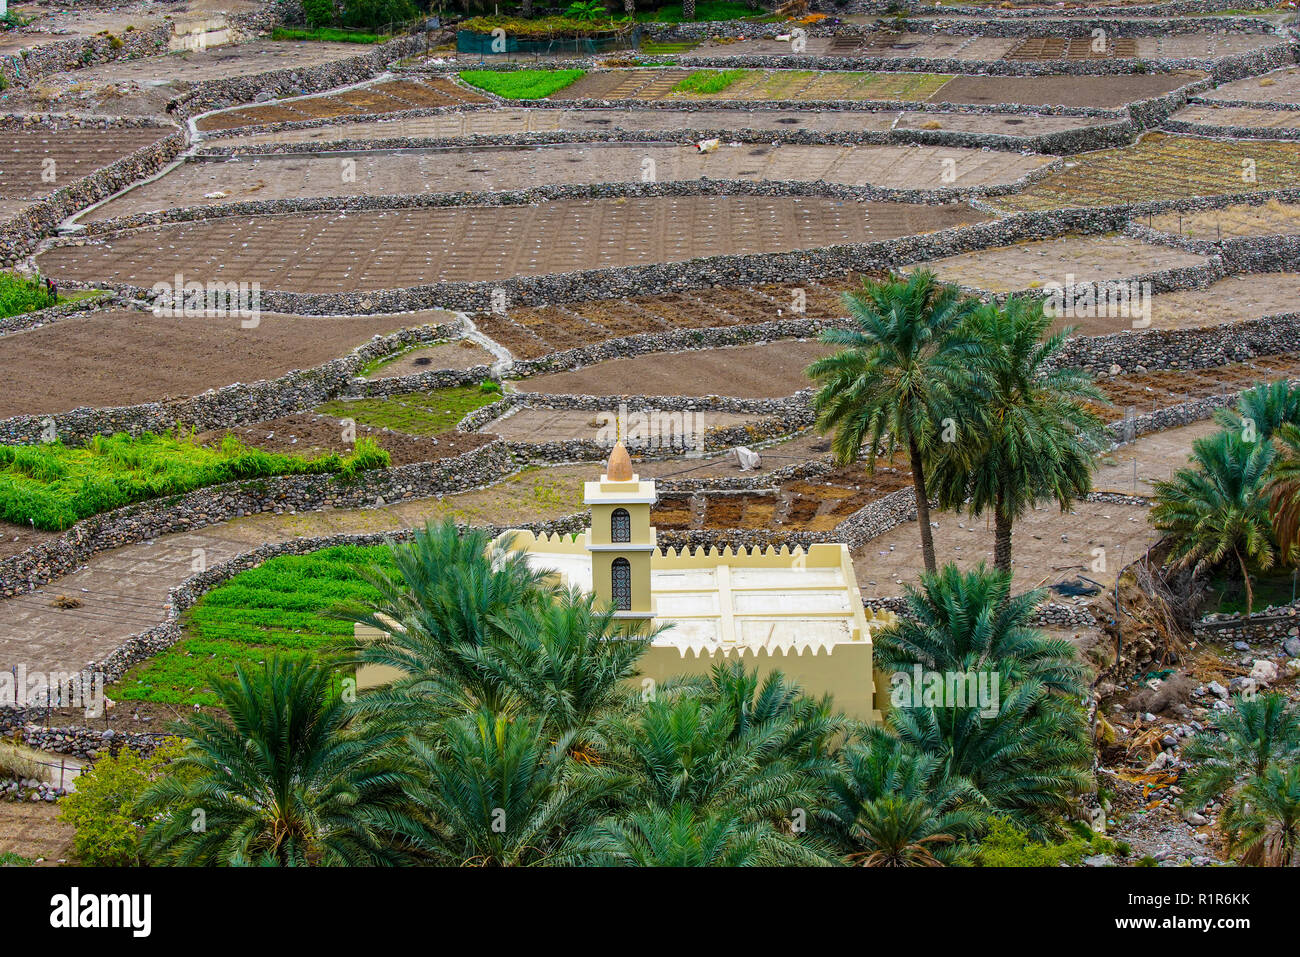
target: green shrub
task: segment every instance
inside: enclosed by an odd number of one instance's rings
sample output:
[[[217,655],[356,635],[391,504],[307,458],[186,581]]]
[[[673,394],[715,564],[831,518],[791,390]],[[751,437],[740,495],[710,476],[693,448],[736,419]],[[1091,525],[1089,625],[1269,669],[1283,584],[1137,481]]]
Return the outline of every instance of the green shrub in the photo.
[[[1113,842],[1091,832],[1083,833],[1074,832],[1063,842],[1051,844],[1032,841],[1027,832],[1005,818],[995,818],[988,832],[980,842],[975,860],[976,866],[993,867],[1055,867],[1062,864],[1077,865],[1087,856],[1110,852],[1115,849]]]
[[[143,757],[126,747],[117,756],[102,756],[77,778],[75,791],[59,800],[61,820],[75,827],[74,851],[82,864],[89,866],[137,866],[141,864],[139,840],[146,820],[135,811],[135,804],[147,785],[168,771],[168,764],[179,752],[181,741],[171,738],[148,757]]]
[[[344,26],[356,28],[374,28],[403,23],[414,19],[419,16],[419,9],[409,0],[344,0],[341,21]]]
[[[583,69],[566,70],[519,70],[510,72],[488,71],[464,71],[459,74],[460,78],[469,84],[499,96],[510,99],[540,99],[551,95],[576,81],[586,73]]]
[[[0,273],[0,318],[23,314],[56,305],[57,297],[47,291],[41,279],[20,276],[10,273]]]
[[[333,0],[303,0],[303,10],[306,21],[309,26],[318,28],[335,24],[336,14]]]

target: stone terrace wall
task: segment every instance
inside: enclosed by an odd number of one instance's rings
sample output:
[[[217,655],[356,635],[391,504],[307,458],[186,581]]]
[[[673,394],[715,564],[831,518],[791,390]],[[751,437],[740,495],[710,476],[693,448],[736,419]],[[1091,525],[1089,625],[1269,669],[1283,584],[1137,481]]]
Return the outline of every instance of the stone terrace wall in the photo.
[[[76,70],[120,59],[131,59],[165,53],[172,33],[172,23],[166,22],[144,30],[131,30],[118,35],[78,37],[21,50],[15,55],[7,55],[0,59],[0,75],[7,84],[30,85],[51,74]]]
[[[30,205],[6,221],[0,222],[0,260],[6,268],[32,252],[41,240],[51,235],[59,224],[75,212],[159,171],[188,146],[188,139],[185,131],[169,125],[158,125],[158,140],[84,177],[57,189],[43,199]],[[98,129],[131,128],[154,125],[131,120],[100,121],[62,116],[42,116],[30,121],[10,116],[5,118],[0,128],[19,129],[35,134],[44,129],[56,130],[74,127]]]
[[[168,112],[184,118],[255,101],[260,102],[318,92],[361,82],[385,71],[391,62],[424,50],[423,35],[402,37],[378,45],[358,55],[309,67],[269,71],[247,76],[239,76],[202,81],[168,104]]]

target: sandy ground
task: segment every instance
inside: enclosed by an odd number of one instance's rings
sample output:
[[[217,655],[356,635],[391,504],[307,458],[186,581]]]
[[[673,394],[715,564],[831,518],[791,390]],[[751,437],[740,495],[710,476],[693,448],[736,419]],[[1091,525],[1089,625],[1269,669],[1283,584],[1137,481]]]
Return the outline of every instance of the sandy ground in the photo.
[[[1113,453],[1103,457],[1094,478],[1094,488],[1100,491],[1113,491],[1128,494],[1150,496],[1154,493],[1153,482],[1170,480],[1175,470],[1187,466],[1194,440],[1219,431],[1210,419],[1194,424],[1144,436],[1134,443],[1123,445]]]
[[[1256,77],[1250,77],[1221,85],[1210,91],[1200,94],[1200,99],[1212,101],[1217,100],[1247,102],[1262,102],[1300,104],[1300,68],[1291,66]]]
[[[516,382],[516,387],[522,391],[552,394],[729,396],[739,398],[772,398],[788,396],[810,384],[802,372],[808,364],[834,350],[817,342],[791,340],[759,345],[648,355],[599,363],[580,370],[536,376]]]
[[[170,134],[172,129],[160,129],[0,131],[0,216],[12,216],[27,205]]]
[[[58,321],[42,327],[0,337],[0,360],[6,372],[6,386],[0,393],[0,416],[63,412],[79,406],[112,407],[198,394],[210,388],[276,377],[294,369],[308,368],[343,355],[375,335],[426,324],[449,322],[450,315],[439,311],[358,317],[298,317],[263,315],[257,328],[243,329],[239,318],[158,318],[150,312],[114,308]]]
[[[1229,126],[1280,131],[1300,128],[1300,111],[1242,107],[1222,107],[1210,105],[1191,105],[1173,114],[1171,120],[1210,126]]]
[[[1117,108],[1133,101],[1155,97],[1204,77],[1203,73],[1177,72],[1166,74],[1127,75],[1018,77],[964,76],[954,78],[930,98],[931,102],[983,104],[1016,103],[1028,105],[1055,105],[1077,107]]]
[[[320,143],[352,139],[439,138],[560,130],[599,131],[616,130],[673,130],[685,128],[724,131],[758,130],[851,132],[888,129],[894,126],[954,129],[1022,136],[1073,129],[1098,123],[1095,118],[1059,116],[1016,116],[1008,114],[988,114],[843,111],[823,112],[783,110],[685,110],[634,109],[580,110],[507,108],[365,122],[339,122],[317,127],[207,139],[212,146],[238,146],[277,142]]]
[[[36,258],[42,271],[59,279],[129,282],[146,288],[179,272],[224,281],[261,282],[263,289],[318,293],[400,288],[442,281],[481,281],[589,269],[679,261],[699,257],[775,252],[889,239],[987,219],[988,214],[965,207],[862,203],[814,198],[685,196],[679,197],[551,202],[537,207],[426,208],[357,213],[302,214],[215,220],[136,231],[100,242],[54,248]]]
[[[490,365],[496,360],[492,354],[473,341],[465,338],[431,346],[413,349],[386,363],[368,374],[367,378],[374,379],[388,378],[444,369],[464,370],[479,365]]]
[[[1053,160],[1047,156],[931,146],[821,146],[732,144],[708,155],[679,144],[587,145],[436,150],[412,153],[306,157],[256,157],[233,161],[185,162],[159,179],[144,184],[92,211],[83,220],[96,221],[171,208],[327,196],[373,196],[516,189],[553,184],[697,180],[701,178],[758,181],[813,181],[907,189],[1011,184]],[[943,177],[951,169],[951,184]]]
[[[72,846],[75,830],[72,826],[58,822],[59,809],[56,803],[0,801],[0,853],[10,852],[31,860],[40,860],[49,867],[72,858]]]
[[[1013,587],[1019,590],[1085,574],[1105,584],[1123,562],[1126,554],[1131,560],[1154,539],[1154,533],[1146,521],[1146,507],[1108,504],[1078,503],[1071,513],[1061,514],[1054,504],[1028,513],[1013,529]],[[864,597],[900,595],[903,584],[914,584],[923,567],[918,527],[912,520],[872,540],[853,553],[858,582]],[[952,561],[965,569],[982,562],[993,565],[993,531],[991,522],[950,513],[932,514],[936,555],[940,564]],[[1105,549],[1108,574],[1092,570],[1096,548]]]
[[[1054,282],[1065,285],[1071,275],[1075,282],[1092,282],[1127,277],[1160,270],[1202,264],[1207,258],[1170,248],[1149,244],[1121,235],[1066,236],[961,254],[921,263],[916,267],[934,270],[941,280],[996,292],[1006,292],[1038,287]]]

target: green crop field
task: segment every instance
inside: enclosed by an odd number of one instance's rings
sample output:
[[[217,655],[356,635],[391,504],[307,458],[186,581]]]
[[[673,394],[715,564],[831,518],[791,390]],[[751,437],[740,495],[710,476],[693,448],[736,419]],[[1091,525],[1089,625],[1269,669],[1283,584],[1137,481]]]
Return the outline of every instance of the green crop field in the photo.
[[[457,387],[385,397],[332,401],[315,409],[319,413],[342,418],[350,418],[361,424],[404,432],[412,435],[429,436],[449,431],[468,413],[500,399],[502,395],[496,387],[486,385]]]
[[[379,596],[358,574],[359,567],[393,568],[387,547],[338,546],[303,555],[280,556],[238,575],[209,592],[187,613],[183,640],[130,670],[108,694],[114,699],[148,701],[171,704],[217,704],[217,698],[209,691],[213,676],[232,677],[236,664],[257,664],[272,655],[292,657],[310,655],[325,660],[338,656],[353,632],[352,624],[330,616],[330,611],[343,603],[372,601]]]
[[[472,71],[464,71],[458,74],[466,83],[493,94],[510,99],[542,99],[572,84],[585,75],[585,71],[580,69],[562,70]]]
[[[237,480],[296,474],[354,473],[359,470],[386,467],[390,462],[389,454],[363,438],[352,455],[343,457],[333,453],[312,459],[294,455],[275,454],[242,445],[235,437],[227,435],[218,449],[196,444],[191,437],[145,434],[134,437],[121,433],[111,437],[95,436],[85,446],[69,447],[58,441],[42,445],[0,446],[0,520],[50,530],[61,530],[86,517],[140,501],[188,492],[203,487]]]

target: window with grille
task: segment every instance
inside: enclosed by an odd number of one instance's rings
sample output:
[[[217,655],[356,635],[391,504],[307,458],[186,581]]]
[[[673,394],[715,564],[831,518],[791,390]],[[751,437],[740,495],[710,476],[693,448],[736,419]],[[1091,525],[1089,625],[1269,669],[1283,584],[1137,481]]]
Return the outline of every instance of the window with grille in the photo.
[[[630,514],[626,509],[618,508],[613,511],[611,519],[611,541],[617,543],[630,542]]]
[[[631,569],[629,561],[624,558],[617,558],[612,562],[611,573],[612,595],[617,610],[630,610],[632,594],[631,583]]]

